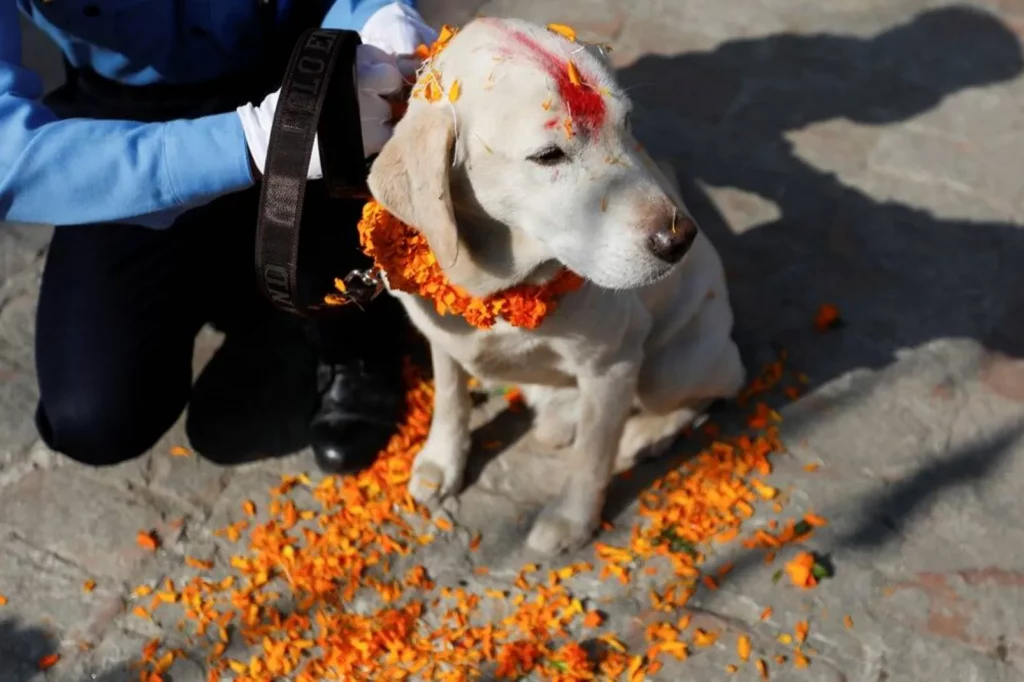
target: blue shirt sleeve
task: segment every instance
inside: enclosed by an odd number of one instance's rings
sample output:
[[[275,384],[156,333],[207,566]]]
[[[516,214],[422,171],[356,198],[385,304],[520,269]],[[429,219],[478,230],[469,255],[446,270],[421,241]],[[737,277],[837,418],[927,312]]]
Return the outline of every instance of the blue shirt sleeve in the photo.
[[[391,4],[396,0],[334,0],[321,25],[324,28],[344,30],[360,30],[373,13],[387,5]],[[416,5],[415,0],[399,0],[399,2],[415,9]]]
[[[135,122],[79,119],[60,120],[39,101],[43,91],[40,76],[21,65],[21,37],[15,0],[0,0],[0,221],[69,225],[102,222],[133,222],[161,228],[169,224],[182,209],[207,202],[220,195],[248,187],[253,183],[248,160],[248,152],[238,115],[232,112],[195,119],[149,124]],[[341,2],[361,12],[360,2]]]

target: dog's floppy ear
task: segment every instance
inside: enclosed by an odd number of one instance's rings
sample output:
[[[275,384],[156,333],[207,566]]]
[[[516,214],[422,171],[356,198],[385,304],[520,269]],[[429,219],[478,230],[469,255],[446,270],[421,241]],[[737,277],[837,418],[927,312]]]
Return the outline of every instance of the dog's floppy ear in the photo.
[[[396,217],[420,231],[426,239],[442,267],[453,266],[458,254],[459,242],[452,204],[449,173],[454,139],[454,123],[451,111],[441,106],[420,105],[412,107],[395,128],[394,133],[372,165],[368,180],[368,186],[375,199]]]

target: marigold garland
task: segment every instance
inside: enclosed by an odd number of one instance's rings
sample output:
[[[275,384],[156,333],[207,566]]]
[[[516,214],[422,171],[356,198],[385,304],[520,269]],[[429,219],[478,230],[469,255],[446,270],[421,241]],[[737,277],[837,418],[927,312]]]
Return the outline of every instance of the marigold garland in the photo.
[[[542,284],[521,284],[484,298],[475,297],[448,280],[425,239],[417,230],[394,217],[378,202],[371,200],[365,206],[358,227],[363,252],[373,258],[377,268],[385,273],[389,286],[394,290],[416,294],[433,301],[437,312],[462,316],[471,326],[481,329],[491,329],[499,318],[519,328],[536,329],[555,308],[560,297],[581,287],[584,279],[564,268],[551,280]],[[456,34],[458,30],[445,25],[437,41],[429,49],[422,45],[418,53],[425,63],[411,97],[425,99],[432,102],[440,100],[444,90],[440,74],[432,68],[432,61]],[[324,301],[330,305],[345,304],[346,286],[342,279],[335,279],[335,286],[339,294],[329,294]],[[459,97],[460,83],[456,80],[449,88],[448,100],[454,103]]]
[[[563,269],[551,280],[543,284],[521,284],[485,298],[474,297],[448,280],[424,236],[395,217],[374,200],[366,204],[358,227],[363,250],[387,276],[389,286],[394,290],[417,294],[434,302],[437,313],[460,315],[472,326],[482,329],[490,329],[500,317],[518,328],[535,329],[556,307],[558,299],[563,295],[579,288],[583,281],[577,274]]]

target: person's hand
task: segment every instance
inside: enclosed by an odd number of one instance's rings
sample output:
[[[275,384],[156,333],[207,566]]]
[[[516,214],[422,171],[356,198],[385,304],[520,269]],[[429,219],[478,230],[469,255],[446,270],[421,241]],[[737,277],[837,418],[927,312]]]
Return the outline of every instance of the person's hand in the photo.
[[[386,98],[400,92],[403,85],[403,78],[395,58],[382,49],[369,44],[357,46],[356,75],[364,155],[369,157],[379,152],[392,133],[392,113],[390,105]],[[263,173],[269,144],[270,132],[280,94],[280,90],[270,93],[259,105],[247,104],[237,108],[253,166],[259,174]],[[311,180],[320,179],[323,175],[318,149],[318,140],[315,139],[307,177]]]
[[[411,79],[420,65],[420,59],[414,54],[420,45],[430,45],[438,39],[438,33],[425,22],[416,10],[400,2],[394,2],[379,9],[367,20],[360,34],[363,43],[378,47],[396,58],[404,76]]]

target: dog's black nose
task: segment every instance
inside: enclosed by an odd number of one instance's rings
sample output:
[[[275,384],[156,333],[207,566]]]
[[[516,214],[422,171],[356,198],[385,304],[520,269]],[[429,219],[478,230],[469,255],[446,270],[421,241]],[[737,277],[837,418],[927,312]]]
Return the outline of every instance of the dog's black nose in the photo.
[[[670,263],[676,263],[682,259],[691,246],[697,234],[697,225],[692,219],[684,217],[675,217],[671,222],[650,235],[648,242],[649,248],[654,255],[661,260]]]

